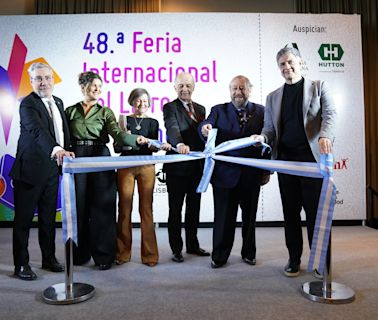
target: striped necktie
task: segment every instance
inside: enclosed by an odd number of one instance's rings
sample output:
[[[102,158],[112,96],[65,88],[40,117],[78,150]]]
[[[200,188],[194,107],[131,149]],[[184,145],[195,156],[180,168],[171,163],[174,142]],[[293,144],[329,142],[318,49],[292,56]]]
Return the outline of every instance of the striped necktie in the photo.
[[[198,122],[198,120],[196,118],[194,108],[192,102],[188,102],[187,104],[188,110],[187,109],[188,114],[193,121]]]

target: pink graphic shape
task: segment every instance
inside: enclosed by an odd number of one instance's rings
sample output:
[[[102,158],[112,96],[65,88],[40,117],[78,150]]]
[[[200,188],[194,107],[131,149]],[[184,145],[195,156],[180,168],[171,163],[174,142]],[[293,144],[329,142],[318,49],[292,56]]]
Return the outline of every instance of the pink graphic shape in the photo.
[[[12,50],[8,67],[8,76],[13,88],[14,92],[17,94],[19,88],[23,70],[27,52],[27,48],[16,33],[15,37]]]
[[[14,40],[9,62],[7,74],[1,75],[2,89],[6,90],[9,84],[13,92],[12,96],[16,96],[20,85],[27,52],[27,48],[26,47],[17,34],[16,33]],[[6,105],[0,105],[0,112],[3,128],[6,145],[8,142],[8,140],[13,117],[13,113],[12,113],[5,109],[9,106]],[[0,96],[6,94],[3,90],[2,94],[0,91]],[[4,100],[0,102],[3,104]]]

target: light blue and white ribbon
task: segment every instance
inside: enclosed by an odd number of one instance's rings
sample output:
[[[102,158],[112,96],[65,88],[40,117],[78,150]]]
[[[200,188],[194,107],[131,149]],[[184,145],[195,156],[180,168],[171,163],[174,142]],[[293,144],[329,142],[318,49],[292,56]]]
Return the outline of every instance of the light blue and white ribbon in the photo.
[[[62,220],[62,228],[64,244],[67,240],[72,239],[77,245],[77,225],[76,202],[75,187],[73,174],[68,173],[64,173],[61,182],[61,190]],[[64,158],[64,163],[68,163],[69,159]]]
[[[197,160],[200,153],[194,152],[189,155],[175,155],[153,156],[134,156],[112,157],[106,157],[102,156],[98,157],[89,157],[71,158],[65,157],[63,163],[63,176],[61,188],[62,188],[62,217],[63,239],[64,243],[71,238],[77,244],[77,218],[74,173],[84,173],[97,172],[146,165],[160,163],[171,163],[176,162]]]
[[[332,176],[333,164],[333,158],[332,154],[321,154],[320,171],[323,176],[323,182],[317,213],[309,261],[307,270],[310,272],[316,268],[322,274],[326,265],[329,242],[332,225],[333,215],[336,199],[336,187]]]
[[[317,216],[308,268],[310,271],[316,268],[322,273],[324,268],[335,202],[336,190],[332,176],[332,154],[322,155],[320,164],[314,163],[256,159],[217,155],[216,154],[260,144],[248,137],[225,142],[217,146],[215,144],[217,129],[211,129],[204,152],[191,152],[187,155],[141,156],[111,157],[83,157],[74,159],[64,158],[63,169],[62,199],[63,223],[63,233],[65,243],[69,238],[77,242],[75,187],[73,174],[78,173],[104,171],[160,163],[170,163],[197,160],[205,157],[204,173],[196,192],[206,192],[216,160],[229,162],[287,174],[317,178],[324,178]],[[157,141],[150,141],[150,144],[160,149],[161,143]],[[270,146],[262,143],[263,152]]]
[[[205,158],[205,162],[203,174],[199,185],[197,188],[197,192],[200,193],[206,192],[211,179],[215,164],[215,160],[220,160],[216,154],[234,150],[244,148],[251,146],[255,146],[262,145],[262,153],[264,153],[267,148],[270,152],[270,146],[264,143],[262,143],[253,140],[249,137],[226,141],[222,143],[217,146],[215,144],[217,133],[217,129],[215,128],[210,131],[204,151]],[[224,161],[228,161],[229,156],[225,156]],[[247,160],[252,160],[249,158],[241,158]]]

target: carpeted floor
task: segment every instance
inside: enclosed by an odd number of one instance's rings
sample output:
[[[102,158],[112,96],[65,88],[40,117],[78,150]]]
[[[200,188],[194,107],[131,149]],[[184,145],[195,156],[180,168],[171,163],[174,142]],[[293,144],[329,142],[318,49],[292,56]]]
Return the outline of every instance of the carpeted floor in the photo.
[[[257,266],[250,266],[242,262],[240,256],[240,229],[237,230],[234,248],[228,264],[223,268],[214,270],[210,268],[210,259],[184,254],[185,262],[180,264],[170,261],[171,254],[167,240],[167,228],[156,229],[160,253],[160,263],[154,268],[140,264],[140,229],[134,229],[133,257],[131,262],[121,266],[115,266],[107,271],[99,271],[93,267],[93,261],[85,266],[74,268],[74,282],[81,282],[93,285],[96,289],[95,296],[88,301],[72,305],[48,305],[42,301],[41,294],[50,285],[64,282],[64,273],[56,274],[40,269],[41,257],[37,241],[37,229],[32,229],[30,240],[30,252],[32,269],[38,274],[38,280],[30,282],[22,281],[13,277],[13,264],[11,252],[11,229],[0,228],[0,319],[36,319],[40,320],[49,319],[59,320],[76,319],[196,319],[266,319],[270,320],[287,319],[326,319],[341,320],[378,319],[378,230],[360,226],[354,227],[334,227],[332,253],[333,281],[343,284],[353,289],[356,294],[356,300],[350,304],[338,305],[323,304],[310,301],[301,295],[301,285],[307,281],[317,281],[312,275],[305,272],[308,256],[307,241],[302,261],[302,275],[296,278],[286,278],[281,271],[287,260],[287,254],[284,242],[283,228],[257,228]],[[201,228],[198,233],[202,248],[211,250],[212,228]],[[60,228],[57,235],[58,258],[63,261],[63,247]]]

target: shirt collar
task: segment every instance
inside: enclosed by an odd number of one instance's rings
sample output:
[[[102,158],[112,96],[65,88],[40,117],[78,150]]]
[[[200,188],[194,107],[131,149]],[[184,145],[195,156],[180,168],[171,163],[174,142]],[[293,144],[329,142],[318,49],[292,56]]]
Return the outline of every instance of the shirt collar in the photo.
[[[249,101],[245,101],[247,102],[242,106],[240,107],[236,107],[231,101],[231,103],[237,112],[238,111],[247,111],[247,108]]]

